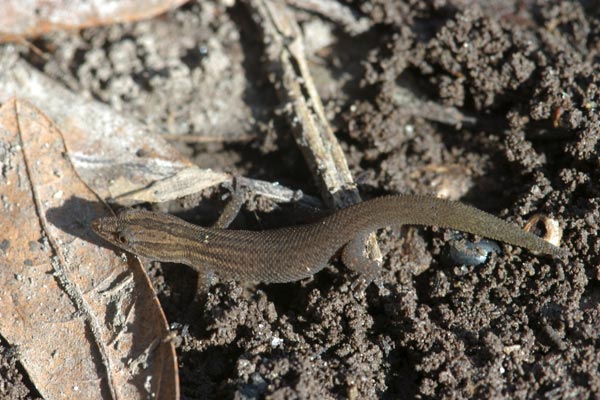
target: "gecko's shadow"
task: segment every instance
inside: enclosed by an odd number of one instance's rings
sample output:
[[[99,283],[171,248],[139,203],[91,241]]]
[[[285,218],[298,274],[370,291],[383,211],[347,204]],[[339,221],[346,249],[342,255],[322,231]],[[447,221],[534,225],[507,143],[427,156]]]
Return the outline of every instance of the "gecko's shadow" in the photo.
[[[95,245],[115,250],[116,248],[105,241],[94,233],[91,226],[93,220],[100,217],[112,216],[112,214],[105,205],[97,201],[92,201],[75,196],[73,196],[61,206],[47,209],[45,217],[50,224],[64,232]]]
[[[122,254],[123,250],[112,245],[95,234],[91,227],[92,221],[101,217],[114,216],[102,202],[90,201],[73,195],[62,206],[49,209],[46,213],[45,217],[50,224],[68,234],[90,243],[113,251],[118,254]],[[158,294],[161,301],[170,320],[175,318],[180,313],[179,309],[185,309],[186,304],[190,303],[196,290],[194,273],[192,269],[178,264],[164,263],[164,278],[170,288],[168,297],[163,293]],[[175,299],[168,299],[171,295]]]

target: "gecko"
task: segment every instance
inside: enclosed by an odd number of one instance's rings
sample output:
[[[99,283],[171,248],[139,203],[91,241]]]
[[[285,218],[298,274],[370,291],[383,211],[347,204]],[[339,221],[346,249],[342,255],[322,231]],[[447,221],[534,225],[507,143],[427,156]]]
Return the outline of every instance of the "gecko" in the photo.
[[[370,282],[378,266],[376,262],[368,259],[364,253],[366,236],[372,231],[389,226],[412,225],[435,226],[463,231],[525,248],[538,253],[561,257],[565,255],[564,250],[495,216],[460,202],[419,195],[388,195],[359,203],[339,210],[313,223],[260,231],[208,228],[191,224],[170,214],[131,209],[125,209],[115,217],[104,217],[96,219],[91,223],[93,231],[108,242],[119,248],[140,256],[159,261],[185,264],[198,271],[214,273],[220,277],[246,281],[259,281],[267,283],[279,283],[295,281],[310,277],[325,267],[331,258],[340,253],[342,262],[349,268],[365,277]]]

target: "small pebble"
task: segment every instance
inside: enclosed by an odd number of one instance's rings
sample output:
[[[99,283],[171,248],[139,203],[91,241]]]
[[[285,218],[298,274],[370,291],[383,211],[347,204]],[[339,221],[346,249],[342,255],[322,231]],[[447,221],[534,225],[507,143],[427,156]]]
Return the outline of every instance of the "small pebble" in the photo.
[[[477,266],[486,262],[489,257],[490,253],[500,253],[502,248],[494,241],[486,239],[482,239],[478,242],[474,242],[463,238],[461,240],[462,235],[457,234],[454,240],[449,241],[446,245],[443,252],[443,261],[449,266],[463,265],[470,266]]]

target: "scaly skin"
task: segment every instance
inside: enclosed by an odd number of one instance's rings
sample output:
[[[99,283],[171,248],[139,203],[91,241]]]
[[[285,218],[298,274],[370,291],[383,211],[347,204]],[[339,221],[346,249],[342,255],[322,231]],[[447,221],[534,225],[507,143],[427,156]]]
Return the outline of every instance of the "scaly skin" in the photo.
[[[160,261],[182,263],[201,271],[210,270],[222,277],[271,283],[295,281],[311,276],[326,266],[329,259],[344,247],[342,259],[349,268],[361,273],[369,273],[372,269],[363,255],[364,238],[368,233],[387,226],[410,225],[436,226],[464,231],[526,248],[535,252],[561,257],[565,253],[559,248],[542,239],[490,214],[461,203],[426,196],[397,195],[382,197],[360,203],[338,211],[315,223],[265,231],[228,230],[199,227],[168,214],[126,209],[116,217],[98,218],[92,225],[94,231],[108,242],[131,253]]]

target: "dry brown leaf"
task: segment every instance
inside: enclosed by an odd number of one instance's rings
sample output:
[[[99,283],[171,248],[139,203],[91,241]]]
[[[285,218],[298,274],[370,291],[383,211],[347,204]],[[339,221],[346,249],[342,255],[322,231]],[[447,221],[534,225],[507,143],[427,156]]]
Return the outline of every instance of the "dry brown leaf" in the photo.
[[[30,104],[24,101],[12,100],[0,107],[0,168],[2,175],[0,182],[0,227],[0,333],[18,352],[20,360],[40,394],[47,399],[70,398],[118,398],[122,399],[161,398],[178,398],[178,380],[175,353],[164,316],[146,275],[137,261],[126,263],[111,250],[100,246],[89,227],[91,219],[107,214],[107,210],[77,175],[71,165],[61,134],[49,120]]]
[[[104,104],[84,98],[66,89],[19,58],[18,54],[0,50],[0,104],[13,97],[25,99],[42,108],[64,133],[70,157],[78,174],[101,198],[112,198],[120,205],[131,205],[143,202],[163,202],[199,192],[209,187],[232,181],[233,177],[228,173],[199,168],[195,166],[159,135],[135,120],[124,116]],[[278,202],[299,201],[298,193],[275,183],[238,178],[255,193]],[[306,197],[306,201],[314,207],[314,201]]]
[[[0,52],[0,103],[14,97],[25,99],[39,107],[66,133],[65,137],[70,156],[77,171],[82,178],[100,197],[118,199],[119,204],[130,205],[142,202],[161,202],[171,200],[185,195],[199,192],[207,187],[232,181],[231,175],[221,172],[197,168],[161,137],[136,120],[121,115],[106,105],[93,100],[88,100],[66,89],[18,58],[16,53]],[[185,171],[188,184],[183,188],[174,186],[180,182],[179,175]],[[160,182],[160,189],[157,193],[151,186],[156,182]],[[172,190],[168,189],[171,177],[173,181]],[[191,177],[190,171],[196,174]]]
[[[68,0],[3,0],[0,4],[0,33],[4,34],[7,40],[20,36],[31,37],[58,30],[77,29],[93,26],[132,21],[151,17],[177,7],[188,0],[147,0],[142,3],[136,0],[80,0],[76,1]]]

